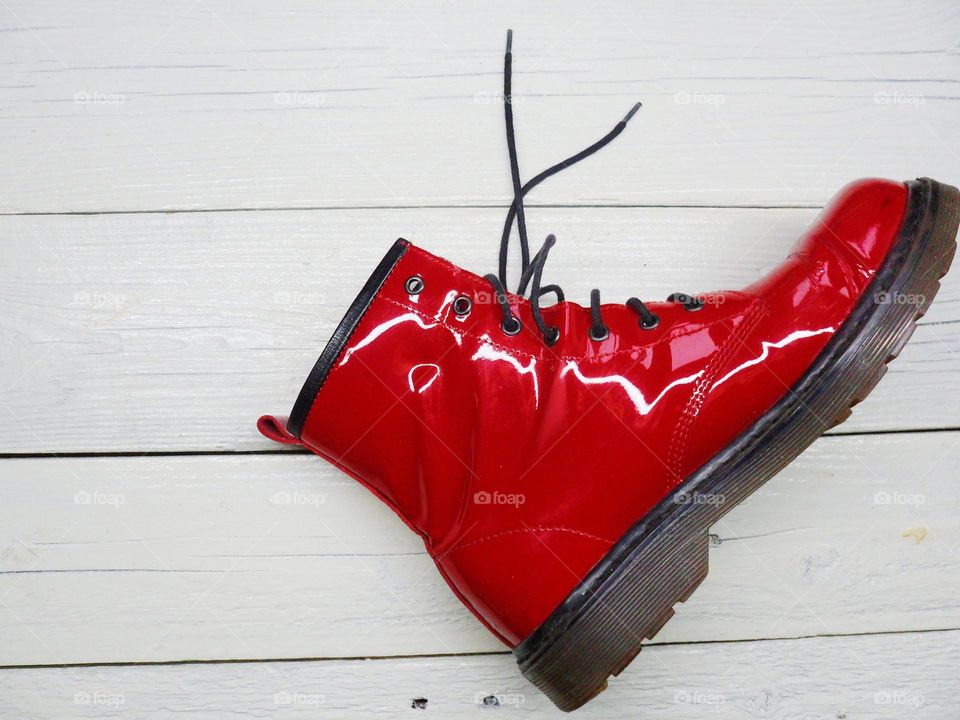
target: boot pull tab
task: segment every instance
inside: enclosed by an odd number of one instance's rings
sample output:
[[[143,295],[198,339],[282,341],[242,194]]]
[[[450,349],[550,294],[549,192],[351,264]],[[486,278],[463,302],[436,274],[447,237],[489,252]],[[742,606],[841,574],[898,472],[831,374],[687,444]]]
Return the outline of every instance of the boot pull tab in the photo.
[[[302,441],[286,430],[286,418],[269,415],[265,415],[260,417],[257,423],[258,430],[267,438],[279,443],[291,445],[302,445]]]

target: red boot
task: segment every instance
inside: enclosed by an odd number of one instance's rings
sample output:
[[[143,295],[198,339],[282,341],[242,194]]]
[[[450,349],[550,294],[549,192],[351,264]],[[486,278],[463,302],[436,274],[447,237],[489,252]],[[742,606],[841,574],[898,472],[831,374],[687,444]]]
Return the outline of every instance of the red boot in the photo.
[[[528,260],[522,200],[524,193],[547,176],[587,155],[576,155],[521,187],[512,132],[508,46],[505,103],[515,199],[502,242],[500,276],[479,277],[402,240],[395,242],[348,310],[306,381],[288,420],[261,417],[260,430],[275,441],[302,444],[352,475],[392,507],[423,540],[451,589],[491,631],[513,648],[523,673],[565,711],[578,707],[604,688],[609,675],[619,673],[706,575],[708,528],[837,422],[874,387],[933,299],[956,248],[960,195],[956,189],[927,179],[906,183],[862,179],[841,191],[779,268],[747,289],[696,297],[675,295],[666,302],[601,305],[595,290],[589,308],[565,301],[559,288],[540,284],[552,237]],[[517,295],[504,292],[507,238],[516,213],[525,269]],[[595,151],[621,131],[629,116],[588,152]],[[541,308],[541,295],[554,292],[561,301]]]

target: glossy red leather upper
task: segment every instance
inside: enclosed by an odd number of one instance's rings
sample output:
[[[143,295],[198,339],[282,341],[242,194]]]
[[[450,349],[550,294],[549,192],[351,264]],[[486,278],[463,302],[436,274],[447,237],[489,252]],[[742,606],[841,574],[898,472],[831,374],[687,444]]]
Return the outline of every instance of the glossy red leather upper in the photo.
[[[675,303],[649,303],[661,323],[651,330],[640,329],[637,314],[620,303],[602,306],[610,337],[600,342],[589,339],[590,311],[567,301],[543,309],[546,323],[560,328],[560,341],[548,348],[536,330],[527,300],[511,296],[512,308],[524,325],[518,336],[505,335],[489,282],[410,244],[370,304],[316,396],[299,440],[367,485],[419,533],[448,583],[469,608],[503,641],[515,646],[534,630],[624,534],[679,483],[740,434],[794,385],[848,316],[890,248],[904,213],[908,191],[902,183],[864,179],[844,188],[828,206],[782,265],[747,289],[710,294],[703,309],[692,312]],[[270,438],[291,441],[276,418],[265,417],[260,426]],[[452,300],[461,293],[474,299],[472,311],[464,318],[453,313]],[[414,274],[423,278],[423,291],[411,296],[404,284]]]

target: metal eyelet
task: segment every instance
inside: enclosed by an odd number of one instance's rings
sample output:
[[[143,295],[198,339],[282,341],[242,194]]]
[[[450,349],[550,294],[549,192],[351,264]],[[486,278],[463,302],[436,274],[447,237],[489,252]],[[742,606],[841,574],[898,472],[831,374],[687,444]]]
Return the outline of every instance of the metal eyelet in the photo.
[[[590,339],[596,342],[601,342],[609,338],[609,330],[604,326],[602,334],[595,334],[595,329],[591,327],[589,334]]]
[[[640,327],[645,330],[650,330],[655,328],[659,325],[660,321],[659,316],[653,315],[650,320],[649,323],[645,320],[641,320]]]
[[[520,332],[522,325],[519,319],[514,316],[509,322],[507,321],[501,323],[501,330],[507,335],[511,336],[516,335]]]
[[[549,335],[544,337],[544,341],[547,346],[550,347],[554,345],[559,341],[560,337],[560,331],[557,327],[552,327]]]
[[[453,312],[458,317],[465,317],[471,312],[473,305],[472,299],[465,295],[459,295],[454,298],[452,305]]]
[[[414,295],[418,294],[424,289],[424,280],[418,275],[413,275],[407,279],[404,286],[407,293]]]

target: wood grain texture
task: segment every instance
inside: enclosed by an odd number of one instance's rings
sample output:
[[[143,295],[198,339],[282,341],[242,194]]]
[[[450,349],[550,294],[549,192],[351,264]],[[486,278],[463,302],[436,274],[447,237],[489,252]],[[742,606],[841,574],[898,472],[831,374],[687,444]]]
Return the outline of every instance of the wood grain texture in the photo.
[[[461,606],[439,576],[417,537],[361,486],[313,456],[289,455],[4,460],[0,513],[0,665],[212,659],[248,659],[443,654],[502,650],[502,646]],[[715,527],[709,578],[656,638],[657,643],[960,628],[960,603],[955,580],[960,570],[960,507],[952,470],[960,461],[960,432],[823,438],[795,463]]]
[[[37,212],[341,206],[505,204],[509,189],[500,97],[505,28],[515,28],[516,107],[522,168],[526,178],[598,139],[639,99],[646,107],[613,149],[547,183],[530,198],[533,202],[575,204],[821,205],[843,183],[864,174],[909,179],[923,174],[957,184],[960,52],[955,43],[960,6],[939,0],[776,3],[752,1],[732,10],[727,4],[696,0],[677,2],[521,3],[506,0],[472,5],[418,2],[280,0],[252,7],[219,0],[127,5],[112,2],[66,3],[10,0],[0,10],[3,106],[0,110],[0,212]]]
[[[238,717],[300,718],[305,717],[340,718],[354,715],[373,718],[418,717],[469,718],[486,717],[560,717],[547,699],[522,679],[510,654],[488,656],[315,662],[27,669],[0,672],[0,712],[6,717],[61,718],[144,718],[148,720],[183,716],[225,720]],[[836,637],[796,640],[647,648],[606,690],[576,714],[577,718],[615,720],[653,717],[663,720],[768,718],[774,720],[892,719],[949,720],[956,717],[957,697],[956,667],[960,661],[960,632],[934,632],[861,637]],[[412,709],[418,699],[423,710]]]
[[[307,373],[349,303],[395,237],[402,235],[480,274],[496,268],[496,241],[504,213],[494,209],[412,209],[18,217],[0,217],[0,339],[5,350],[0,356],[0,452],[119,452],[264,449],[276,447],[255,431],[255,419],[264,412],[287,413]],[[532,233],[556,232],[559,238],[544,277],[565,287],[569,299],[587,302],[590,287],[600,287],[605,302],[623,302],[627,297],[664,298],[672,291],[700,292],[745,286],[782,259],[817,213],[811,209],[752,210],[546,208],[529,213]],[[840,429],[846,431],[960,427],[960,405],[942,400],[960,393],[957,359],[960,351],[960,275],[949,275],[934,306],[876,391]]]

